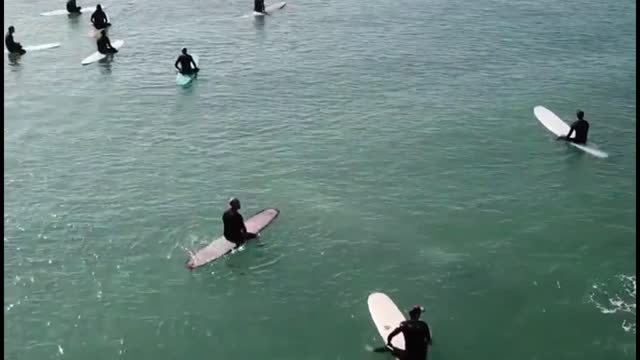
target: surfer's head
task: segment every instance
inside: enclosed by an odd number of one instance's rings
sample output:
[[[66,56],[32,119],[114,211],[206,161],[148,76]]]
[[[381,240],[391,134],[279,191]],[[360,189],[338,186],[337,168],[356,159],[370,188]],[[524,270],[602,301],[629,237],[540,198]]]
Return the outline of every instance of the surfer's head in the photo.
[[[409,314],[411,318],[412,319],[416,320],[419,319],[421,314],[424,310],[424,308],[423,307],[419,305],[414,305],[410,311],[409,309]]]
[[[236,198],[231,198],[229,201],[229,205],[233,210],[237,210],[241,209],[241,207],[240,200]]]
[[[100,30],[101,37],[102,36],[106,36],[106,31],[107,30],[104,29]]]
[[[582,120],[584,116],[584,112],[581,110],[577,110],[576,115],[578,119]]]
[[[187,53],[187,48],[182,48],[181,53],[186,55]]]
[[[102,10],[102,8],[100,4],[97,4],[96,6],[96,10]]]
[[[10,34],[11,33],[14,33],[15,31],[15,30],[13,26],[9,26],[8,30]]]

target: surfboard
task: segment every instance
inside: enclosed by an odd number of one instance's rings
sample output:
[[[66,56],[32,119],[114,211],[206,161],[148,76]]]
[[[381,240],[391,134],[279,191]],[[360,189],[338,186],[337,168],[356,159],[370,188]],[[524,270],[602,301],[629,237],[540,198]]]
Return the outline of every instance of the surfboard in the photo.
[[[406,320],[406,318],[391,299],[385,293],[371,293],[367,300],[369,311],[380,336],[385,344],[390,333],[399,326],[401,322]],[[405,346],[404,338],[402,332],[392,339],[392,345],[397,348],[404,350]]]
[[[570,129],[570,126],[548,109],[542,106],[536,106],[533,110],[536,117],[542,125],[556,136],[563,136],[567,135]],[[587,145],[576,144],[569,141],[565,142],[589,154],[599,158],[607,158],[608,154],[598,149],[594,144],[590,143]],[[575,137],[574,133],[571,138]]]
[[[98,61],[103,59],[107,57],[108,56],[97,51],[81,61],[82,65],[87,65]],[[111,43],[114,48],[119,50],[123,45],[124,44],[124,40],[116,40]]]
[[[176,77],[176,84],[183,87],[189,85],[196,76],[196,74],[184,75],[179,72],[177,72]],[[199,67],[199,57],[196,55],[191,55],[196,65]]]
[[[268,6],[265,6],[265,12],[271,14],[271,13],[281,9],[288,3],[285,2],[277,2]],[[251,14],[244,15],[243,17],[245,18],[253,16],[257,17],[261,17],[266,15],[265,14],[258,12],[253,11]]]
[[[62,44],[58,43],[47,43],[49,44],[34,45],[24,46],[23,49],[28,52],[35,51],[50,49],[59,47]],[[9,51],[5,49],[5,54],[9,54]]]
[[[39,15],[43,16],[57,16],[71,14],[66,9],[62,9],[60,10],[55,10],[47,12],[44,12]],[[80,13],[92,12],[95,11],[96,7],[81,7]],[[105,8],[103,5],[102,7],[103,11]]]
[[[209,245],[193,254],[191,256],[187,263],[187,268],[192,269],[199,267],[222,257],[236,248],[235,244],[227,240],[222,236],[212,241]],[[245,226],[248,232],[258,234],[274,221],[279,216],[279,209],[267,208],[255,214],[245,221]]]

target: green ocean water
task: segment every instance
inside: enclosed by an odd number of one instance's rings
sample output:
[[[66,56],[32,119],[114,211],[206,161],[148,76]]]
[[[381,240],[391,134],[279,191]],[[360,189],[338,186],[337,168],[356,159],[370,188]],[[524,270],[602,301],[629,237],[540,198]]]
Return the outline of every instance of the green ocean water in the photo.
[[[282,10],[263,20],[241,17],[251,12],[252,2],[210,0],[189,2],[111,1],[103,3],[113,24],[109,37],[127,41],[112,61],[82,67],[79,62],[95,50],[86,13],[78,18],[38,16],[40,12],[64,8],[64,1],[5,1],[4,23],[16,26],[16,40],[25,45],[60,42],[61,48],[27,54],[18,60],[4,59],[4,358],[9,360],[78,359],[389,359],[369,350],[382,344],[369,315],[365,300],[372,291],[384,291],[403,309],[422,303],[435,337],[430,359],[634,359],[636,354],[635,289],[636,81],[635,2],[581,0],[379,1],[292,0]],[[241,198],[245,217],[265,207],[278,207],[281,216],[262,234],[263,243],[191,272],[184,267],[189,253],[222,234],[221,215],[230,196]],[[591,123],[590,139],[611,156],[603,161],[556,142],[532,115],[535,105],[544,105],[568,121],[579,107]],[[172,65],[184,45],[200,57],[201,72],[191,88],[177,88]]]

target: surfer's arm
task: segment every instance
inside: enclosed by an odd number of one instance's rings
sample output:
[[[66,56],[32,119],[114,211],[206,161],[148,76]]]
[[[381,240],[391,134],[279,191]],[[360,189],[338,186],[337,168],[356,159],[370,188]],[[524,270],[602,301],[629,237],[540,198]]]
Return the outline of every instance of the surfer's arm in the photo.
[[[19,43],[15,42],[15,41],[12,35],[10,35],[5,38],[5,43],[7,46],[8,47],[14,47],[19,45]]]
[[[571,124],[569,132],[566,136],[562,136],[558,137],[558,139],[569,140],[572,135],[575,131],[575,124],[577,123],[573,122],[575,123]]]
[[[557,140],[568,140],[575,130],[573,126],[570,129],[568,134],[563,136],[562,135],[557,137]]]
[[[247,232],[245,224],[244,219],[240,213],[236,213],[237,219],[236,218],[237,224],[236,226],[239,226],[242,234],[246,234]]]
[[[181,70],[178,66],[180,59],[178,58],[174,64],[174,66],[178,71],[182,71]],[[224,218],[223,219],[224,221]]]
[[[571,127],[568,134],[567,133],[566,137],[568,140],[575,131],[575,129],[572,125]]]
[[[387,338],[387,344],[390,346],[393,338],[394,337],[401,332],[401,328],[399,327],[398,327],[389,334]]]
[[[571,124],[568,134],[564,136],[560,136],[556,139],[561,140],[569,140],[571,136],[575,131],[576,122],[575,122]]]
[[[199,70],[198,67],[193,58],[190,59],[192,66],[193,64],[194,70]]]

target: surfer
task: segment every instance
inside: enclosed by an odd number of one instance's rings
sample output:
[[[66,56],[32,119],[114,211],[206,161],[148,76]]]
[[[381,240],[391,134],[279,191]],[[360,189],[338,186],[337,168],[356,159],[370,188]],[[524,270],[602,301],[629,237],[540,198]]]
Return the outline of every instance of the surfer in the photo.
[[[229,200],[229,209],[225,211],[222,218],[224,226],[224,236],[228,241],[233,242],[236,246],[240,246],[249,239],[256,238],[257,234],[249,233],[247,232],[242,215],[237,211],[241,209],[240,201],[236,197]]]
[[[584,111],[578,110],[576,114],[577,120],[571,124],[569,132],[566,136],[559,136],[557,140],[565,140],[573,142],[577,144],[586,144],[589,127],[589,123],[584,119]],[[575,135],[574,139],[569,137],[575,132]]]
[[[92,14],[90,19],[94,27],[98,30],[100,30],[108,27],[112,25],[108,23],[108,19],[106,14],[102,9],[101,5],[97,3],[96,9]]]
[[[188,75],[199,72],[199,69],[192,56],[187,53],[187,48],[182,48],[182,53],[177,59],[174,66],[181,74]],[[180,64],[180,67],[177,66]],[[193,63],[193,67],[191,66]]]
[[[69,13],[80,13],[81,11],[81,7],[76,5],[76,0],[68,0],[68,1],[66,4],[66,8]]]
[[[102,53],[103,54],[111,54],[116,53],[119,51],[112,46],[108,37],[106,34],[106,29],[105,31],[104,29],[100,31],[101,36],[97,41],[97,46],[98,52]]]
[[[265,10],[264,0],[254,0],[254,11],[260,13],[267,15],[269,15]]]
[[[430,330],[427,324],[419,318],[424,309],[420,306],[416,305],[409,312],[410,320],[404,321],[394,330],[388,336],[387,341],[387,345],[392,351],[397,358],[404,360],[426,360],[427,356],[428,346],[432,345],[432,340]],[[405,350],[395,348],[391,343],[392,339],[401,332],[405,340]]]
[[[24,54],[27,52],[23,48],[21,44],[14,41],[13,36],[15,29],[13,26],[9,26],[7,35],[5,37],[5,44],[7,48],[8,51],[13,54]]]

